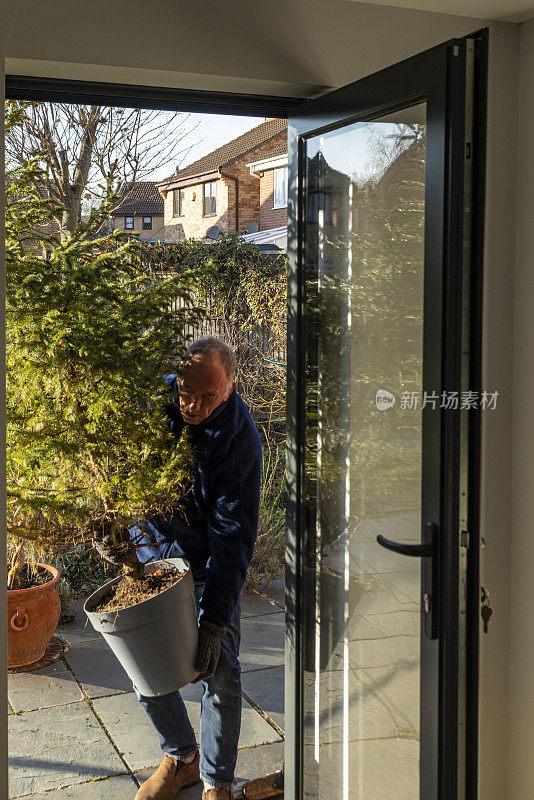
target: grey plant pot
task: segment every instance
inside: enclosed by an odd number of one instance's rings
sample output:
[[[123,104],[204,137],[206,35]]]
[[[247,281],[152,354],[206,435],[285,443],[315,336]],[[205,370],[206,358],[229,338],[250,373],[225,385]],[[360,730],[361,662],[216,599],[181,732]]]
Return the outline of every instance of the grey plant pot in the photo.
[[[84,609],[93,627],[101,633],[142,696],[157,696],[167,694],[188,684],[198,675],[194,665],[198,644],[198,623],[193,593],[194,583],[188,562],[180,558],[174,558],[163,561],[156,561],[145,565],[145,575],[169,563],[186,573],[177,583],[150,599],[116,612],[99,613],[92,610],[109,589],[110,585],[121,580],[116,578],[98,589],[85,602]]]

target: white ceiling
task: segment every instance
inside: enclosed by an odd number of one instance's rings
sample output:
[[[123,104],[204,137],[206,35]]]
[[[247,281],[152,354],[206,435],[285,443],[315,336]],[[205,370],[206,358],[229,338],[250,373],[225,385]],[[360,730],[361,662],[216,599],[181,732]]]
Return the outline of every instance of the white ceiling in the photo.
[[[368,3],[376,5],[400,7],[410,9],[472,17],[476,18],[497,20],[521,23],[534,18],[534,0],[365,0]]]

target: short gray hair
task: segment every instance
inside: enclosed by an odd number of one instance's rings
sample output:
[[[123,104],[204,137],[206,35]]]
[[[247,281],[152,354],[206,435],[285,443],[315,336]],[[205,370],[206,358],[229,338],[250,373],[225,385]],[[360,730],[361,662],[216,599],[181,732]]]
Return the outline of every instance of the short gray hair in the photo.
[[[236,368],[236,358],[233,350],[222,340],[213,336],[205,336],[198,339],[189,346],[180,360],[178,367],[178,373],[183,369],[194,355],[201,355],[211,358],[215,355],[218,356],[225,370],[228,379],[231,383],[235,380]]]

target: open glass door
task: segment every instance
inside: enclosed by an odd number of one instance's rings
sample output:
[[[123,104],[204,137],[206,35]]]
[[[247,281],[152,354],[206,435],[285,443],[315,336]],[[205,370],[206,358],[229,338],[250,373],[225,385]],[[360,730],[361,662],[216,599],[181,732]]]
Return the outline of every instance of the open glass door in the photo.
[[[470,377],[462,368],[462,340],[468,324],[461,308],[468,287],[465,245],[468,209],[470,104],[474,41],[454,40],[299,107],[289,120],[290,201],[289,206],[288,470],[289,518],[287,561],[286,728],[286,798],[313,800],[455,800],[463,795],[463,672],[465,563],[461,559],[462,392]]]

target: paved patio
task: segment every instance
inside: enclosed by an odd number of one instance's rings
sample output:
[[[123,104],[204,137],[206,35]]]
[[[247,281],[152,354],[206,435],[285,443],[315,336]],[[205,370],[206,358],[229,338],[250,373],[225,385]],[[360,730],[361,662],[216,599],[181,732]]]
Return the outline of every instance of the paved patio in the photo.
[[[70,651],[59,661],[48,668],[9,676],[9,713],[10,798],[35,797],[51,800],[133,800],[138,787],[161,761],[156,734],[138,704],[128,677],[102,638],[85,620],[81,599],[75,603],[76,619],[58,628],[57,633],[70,644]],[[267,596],[250,593],[243,595],[241,660],[242,670],[243,708],[237,767],[237,796],[243,782],[278,770],[283,763],[284,713],[284,634],[283,585],[278,581],[267,590]],[[182,691],[194,729],[199,737],[201,686],[191,684]],[[198,784],[183,791],[179,796],[185,800],[200,800],[202,786]]]

